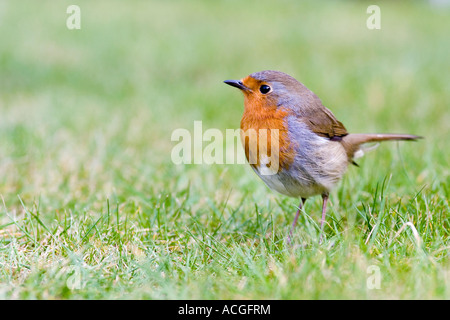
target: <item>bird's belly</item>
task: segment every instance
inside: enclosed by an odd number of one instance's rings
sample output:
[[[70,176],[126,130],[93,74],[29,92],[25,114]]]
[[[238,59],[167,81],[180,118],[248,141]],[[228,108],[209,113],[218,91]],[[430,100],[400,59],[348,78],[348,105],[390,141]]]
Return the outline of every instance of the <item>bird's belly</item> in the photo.
[[[266,184],[270,188],[282,194],[293,197],[299,197],[306,198],[320,194],[327,194],[339,181],[345,172],[348,165],[348,158],[344,149],[340,142],[330,140],[330,139],[318,136],[302,124],[297,124],[296,128],[291,128],[289,133],[295,155],[292,162],[288,167],[281,167],[276,171],[272,171],[267,167],[263,163],[253,168],[256,173]]]
[[[311,181],[309,176],[300,176],[298,171],[294,173],[286,172],[282,171],[272,175],[262,174],[258,167],[253,169],[256,173],[264,182],[269,188],[284,195],[292,197],[298,197],[307,198],[319,194],[326,192],[325,188],[319,184]],[[264,169],[261,171],[264,173]]]

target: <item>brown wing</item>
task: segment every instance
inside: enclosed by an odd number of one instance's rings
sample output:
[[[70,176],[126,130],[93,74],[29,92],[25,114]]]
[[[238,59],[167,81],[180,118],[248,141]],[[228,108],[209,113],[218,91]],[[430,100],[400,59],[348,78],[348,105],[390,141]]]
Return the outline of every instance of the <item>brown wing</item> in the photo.
[[[307,98],[307,108],[301,108],[298,113],[300,121],[304,122],[312,131],[321,136],[340,141],[342,137],[348,135],[348,133],[344,125],[339,121],[336,118],[330,110],[323,106],[320,100],[317,96],[313,94]]]

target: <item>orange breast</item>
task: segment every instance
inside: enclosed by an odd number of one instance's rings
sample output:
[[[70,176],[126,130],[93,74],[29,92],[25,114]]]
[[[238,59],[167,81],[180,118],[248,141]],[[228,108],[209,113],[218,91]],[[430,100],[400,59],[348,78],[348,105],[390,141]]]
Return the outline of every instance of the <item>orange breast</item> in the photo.
[[[287,169],[294,160],[295,154],[291,144],[288,139],[288,133],[285,119],[288,114],[288,110],[281,108],[277,108],[276,105],[270,104],[268,100],[250,96],[245,96],[245,108],[243,116],[241,120],[241,139],[244,146],[246,157],[250,164],[254,167],[258,167],[262,164],[269,167],[273,164],[273,160],[279,163],[278,170],[282,168]]]

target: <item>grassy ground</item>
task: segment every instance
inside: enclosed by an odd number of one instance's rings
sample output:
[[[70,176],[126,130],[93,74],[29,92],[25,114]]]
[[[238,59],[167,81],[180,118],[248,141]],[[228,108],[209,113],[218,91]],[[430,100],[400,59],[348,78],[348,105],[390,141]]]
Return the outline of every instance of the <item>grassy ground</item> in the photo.
[[[68,1],[4,1],[0,3],[0,298],[25,299],[94,299],[120,298],[181,299],[287,299],[450,298],[449,188],[450,46],[448,39],[450,9],[416,1],[381,2],[381,30],[366,29],[368,2],[268,1],[76,1],[81,9],[81,30],[66,29]],[[414,143],[386,143],[360,161],[360,168],[352,167],[338,189],[331,196],[324,243],[318,245],[319,198],[310,199],[295,231],[294,246],[288,246],[285,241],[298,201],[270,192],[247,165],[174,165],[171,160],[171,132],[177,128],[193,129],[194,120],[203,120],[203,128],[238,128],[243,104],[241,95],[221,82],[266,69],[282,70],[294,76],[312,89],[346,126],[350,132],[399,132],[423,135],[427,139]]]

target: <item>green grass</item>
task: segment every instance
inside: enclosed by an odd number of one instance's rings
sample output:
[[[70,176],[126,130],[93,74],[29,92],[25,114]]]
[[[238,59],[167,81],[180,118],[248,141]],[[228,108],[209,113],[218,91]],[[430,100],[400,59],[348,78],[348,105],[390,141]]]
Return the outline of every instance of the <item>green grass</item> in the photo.
[[[450,9],[418,1],[381,2],[381,30],[366,29],[368,2],[268,1],[249,2],[235,1],[76,1],[81,8],[81,30],[70,31],[66,27],[68,1],[10,1],[0,3],[0,299],[367,299],[450,298],[449,215],[450,81],[448,32]],[[247,165],[174,165],[171,160],[171,132],[178,127],[192,130],[194,120],[203,120],[203,128],[238,128],[243,104],[241,95],[221,82],[268,68],[288,72],[313,90],[351,132],[397,132],[423,135],[427,139],[412,143],[385,143],[352,168],[330,198],[324,242],[319,245],[320,198],[309,199],[294,234],[294,245],[289,247],[285,241],[299,201],[270,192]],[[371,265],[380,269],[380,289],[369,289]]]

